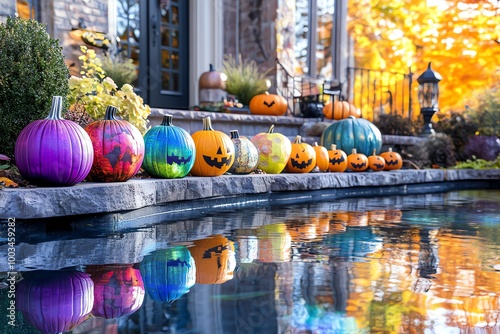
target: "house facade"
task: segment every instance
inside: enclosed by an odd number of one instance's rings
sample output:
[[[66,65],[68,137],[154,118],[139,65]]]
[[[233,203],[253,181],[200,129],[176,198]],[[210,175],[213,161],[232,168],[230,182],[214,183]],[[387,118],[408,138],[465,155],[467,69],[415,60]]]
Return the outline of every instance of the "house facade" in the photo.
[[[221,69],[225,55],[241,55],[243,59],[255,60],[263,70],[276,67],[276,58],[285,66],[290,77],[304,77],[312,80],[335,79],[345,83],[344,73],[347,63],[347,35],[345,27],[346,0],[336,1],[316,0],[100,0],[0,0],[0,15],[4,21],[7,16],[16,14],[24,18],[33,18],[45,24],[50,35],[60,41],[67,64],[73,74],[78,74],[83,32],[95,37],[105,35],[111,42],[112,50],[119,49],[135,62],[139,76],[134,84],[139,93],[150,106],[157,108],[186,109],[198,103],[198,78],[213,65],[217,69]],[[275,85],[282,85],[283,81],[274,80]]]

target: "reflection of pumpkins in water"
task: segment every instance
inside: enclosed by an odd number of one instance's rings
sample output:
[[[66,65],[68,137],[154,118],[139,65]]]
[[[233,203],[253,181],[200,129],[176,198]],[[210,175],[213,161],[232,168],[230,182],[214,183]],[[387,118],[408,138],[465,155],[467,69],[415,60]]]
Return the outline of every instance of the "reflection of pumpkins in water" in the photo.
[[[41,270],[31,272],[23,273],[23,280],[17,285],[16,298],[16,306],[22,312],[24,319],[42,333],[57,333],[68,332],[87,319],[92,309],[94,302],[94,284],[88,274],[74,270],[49,271]]]
[[[369,218],[368,213],[364,212],[356,211],[351,211],[353,212],[348,212],[349,218],[348,226],[367,226],[368,224]]]
[[[203,239],[193,241],[194,246],[190,247],[189,248],[196,264],[196,283],[203,284],[221,284],[233,278],[234,270],[236,266],[236,261],[234,247],[234,243],[221,235],[213,235]]]
[[[257,229],[257,234],[259,242],[259,261],[264,262],[286,262],[290,260],[291,242],[291,237],[289,232],[288,232],[286,224],[282,223],[268,225],[262,226]]]
[[[94,302],[92,315],[109,319],[132,314],[139,309],[143,302],[145,292],[144,285],[140,271],[131,267],[133,265],[90,265],[86,267],[86,272],[91,275],[91,278],[94,283]]]
[[[143,277],[145,287],[150,297],[154,300],[170,303],[178,299],[188,291],[194,285],[196,268],[194,260],[188,250],[185,246],[177,246],[171,248],[155,251],[145,257],[140,265],[140,270]]]

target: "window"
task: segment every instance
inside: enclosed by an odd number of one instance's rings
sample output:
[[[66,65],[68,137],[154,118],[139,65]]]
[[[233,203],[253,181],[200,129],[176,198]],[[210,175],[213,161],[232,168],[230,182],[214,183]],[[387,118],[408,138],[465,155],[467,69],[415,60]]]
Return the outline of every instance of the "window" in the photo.
[[[37,0],[17,0],[17,10],[18,16],[24,19],[33,19],[38,20],[39,18],[39,1]]]

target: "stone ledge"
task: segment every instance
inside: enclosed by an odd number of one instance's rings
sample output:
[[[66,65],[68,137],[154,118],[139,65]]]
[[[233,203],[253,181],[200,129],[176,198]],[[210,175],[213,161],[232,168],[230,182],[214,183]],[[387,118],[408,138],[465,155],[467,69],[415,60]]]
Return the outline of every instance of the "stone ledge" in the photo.
[[[125,182],[109,184],[85,182],[72,187],[22,188],[5,188],[0,191],[0,220],[12,217],[19,219],[30,219],[124,211],[133,210],[154,205],[213,198],[222,198],[283,192],[312,191],[327,189],[365,187],[388,187],[400,185],[432,183],[466,180],[500,180],[500,170],[451,170],[427,169],[425,170],[403,170],[387,172],[335,173],[285,174],[225,175],[217,177],[188,177],[181,179],[135,179]]]

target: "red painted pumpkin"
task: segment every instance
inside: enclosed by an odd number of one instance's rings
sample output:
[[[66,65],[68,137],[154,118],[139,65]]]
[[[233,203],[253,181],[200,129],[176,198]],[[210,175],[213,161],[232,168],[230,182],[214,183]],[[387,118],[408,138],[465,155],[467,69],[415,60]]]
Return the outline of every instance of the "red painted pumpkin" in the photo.
[[[323,108],[323,113],[326,119],[331,119],[338,120],[347,118],[349,116],[353,116],[357,118],[361,118],[361,111],[353,104],[347,101],[328,101]]]
[[[335,144],[332,144],[329,151],[328,150],[329,162],[328,170],[331,172],[344,172],[347,168],[347,156],[345,152],[337,148]]]
[[[316,165],[320,171],[327,171],[329,166],[329,159],[328,150],[323,146],[318,145],[315,141],[312,146],[316,153]]]
[[[351,170],[356,172],[360,172],[364,171],[369,168],[368,167],[368,160],[367,156],[361,153],[357,153],[357,149],[352,149],[352,153],[347,156],[348,165],[347,168]]]
[[[235,156],[235,150],[234,145],[229,136],[222,132],[214,130],[212,127],[210,117],[203,118],[203,129],[192,134],[196,150],[196,155],[195,162],[191,170],[191,174],[197,176],[220,176],[227,172],[233,164]]]
[[[91,171],[88,176],[89,181],[112,182],[121,182],[126,181],[133,177],[139,170],[143,161],[145,150],[144,140],[139,130],[133,125],[127,121],[118,119],[116,117],[117,108],[113,106],[107,106],[104,120],[96,121],[88,125],[85,129],[91,139],[94,150],[94,159]]]
[[[280,116],[284,115],[287,111],[288,106],[287,101],[284,97],[274,94],[269,94],[267,91],[263,94],[258,94],[252,98],[249,104],[249,109],[252,114],[263,115]]]
[[[403,161],[401,156],[399,153],[395,152],[392,151],[392,148],[389,148],[387,152],[384,152],[379,155],[384,158],[386,163],[385,168],[385,170],[397,170],[402,168]]]
[[[368,158],[368,165],[371,170],[376,171],[380,171],[384,170],[385,166],[385,159],[382,157],[376,154],[376,149],[374,149],[372,155],[371,154]]]
[[[144,285],[140,271],[132,267],[132,265],[90,265],[86,267],[86,272],[91,275],[91,278],[94,283],[94,303],[92,313],[95,316],[110,319],[132,314],[140,308],[144,300],[145,291]]]
[[[292,145],[292,150],[288,161],[285,170],[290,173],[307,173],[313,170],[316,165],[316,152],[310,144],[304,143],[301,140],[301,136],[297,135]]]

